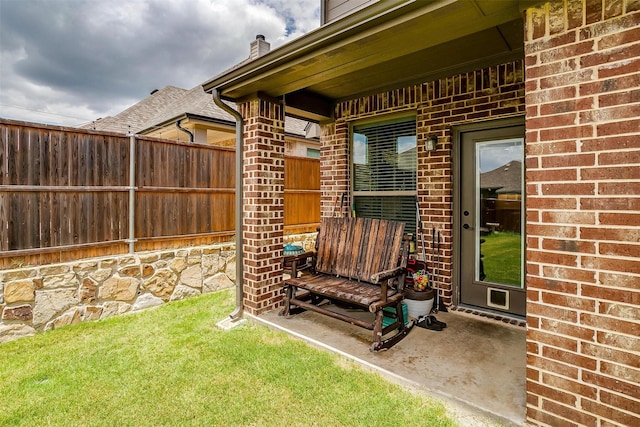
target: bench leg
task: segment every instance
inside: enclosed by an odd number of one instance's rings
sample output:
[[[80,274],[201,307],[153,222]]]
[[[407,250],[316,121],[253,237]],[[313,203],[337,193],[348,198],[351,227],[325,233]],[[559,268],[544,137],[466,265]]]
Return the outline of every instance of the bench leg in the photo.
[[[373,351],[377,351],[380,349],[382,341],[382,333],[383,325],[382,323],[384,314],[382,308],[381,310],[376,311],[375,315],[373,335],[373,342],[371,348]]]
[[[382,318],[384,314],[382,309],[376,312],[376,316],[374,326],[374,334],[373,343],[371,346],[370,350],[374,352],[385,350],[390,348],[406,337],[414,325],[412,321],[409,325],[405,325],[404,318],[404,314],[402,310],[401,301],[396,304],[397,322],[399,322],[399,326],[395,335],[383,340],[382,337]]]
[[[279,315],[282,316],[289,316],[290,312],[290,301],[292,298],[295,291],[294,286],[288,285],[285,284],[283,288],[284,296],[283,301],[284,305],[282,310],[280,311]]]

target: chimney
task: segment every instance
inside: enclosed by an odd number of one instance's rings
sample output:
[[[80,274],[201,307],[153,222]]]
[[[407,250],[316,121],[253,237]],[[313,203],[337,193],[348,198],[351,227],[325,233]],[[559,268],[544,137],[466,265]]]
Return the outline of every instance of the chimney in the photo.
[[[270,51],[270,43],[265,41],[265,35],[256,35],[256,39],[250,44],[250,55],[249,60],[253,60],[261,56],[262,56]]]

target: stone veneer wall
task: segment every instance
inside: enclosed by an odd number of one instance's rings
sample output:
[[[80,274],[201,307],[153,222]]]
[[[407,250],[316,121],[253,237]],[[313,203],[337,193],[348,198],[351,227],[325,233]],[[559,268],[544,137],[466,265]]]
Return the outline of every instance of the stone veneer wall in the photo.
[[[178,300],[235,286],[235,243],[214,245],[77,260],[73,262],[21,268],[0,271],[0,343],[83,321],[95,320],[157,306],[169,301]],[[315,232],[310,234],[285,236],[285,243],[301,245],[307,250],[312,250],[315,242]]]

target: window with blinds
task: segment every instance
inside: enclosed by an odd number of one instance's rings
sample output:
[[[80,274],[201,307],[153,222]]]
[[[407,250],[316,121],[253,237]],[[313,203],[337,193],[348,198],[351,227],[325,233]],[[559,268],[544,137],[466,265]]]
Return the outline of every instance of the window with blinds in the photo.
[[[416,143],[416,125],[415,118],[406,119],[354,126],[352,142],[353,164],[353,198],[356,215],[364,217],[386,219],[406,222],[406,232],[415,233],[416,215],[415,197],[416,189],[417,152]]]

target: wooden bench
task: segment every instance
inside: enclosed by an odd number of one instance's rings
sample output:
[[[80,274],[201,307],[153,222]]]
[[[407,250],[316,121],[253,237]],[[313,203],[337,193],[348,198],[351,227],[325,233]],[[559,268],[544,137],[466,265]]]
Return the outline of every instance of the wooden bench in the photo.
[[[286,316],[294,311],[293,306],[327,315],[373,331],[372,352],[390,348],[407,335],[414,323],[406,325],[401,306],[409,243],[404,234],[404,224],[399,222],[361,218],[323,218],[316,242],[316,252],[308,252],[288,259],[292,264],[292,277],[284,281],[284,307],[280,314]],[[332,309],[328,303],[343,303],[374,313],[374,320],[370,322]],[[308,263],[311,258],[311,273],[297,277],[298,264]],[[383,316],[390,318],[390,324],[383,326]]]

